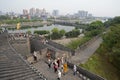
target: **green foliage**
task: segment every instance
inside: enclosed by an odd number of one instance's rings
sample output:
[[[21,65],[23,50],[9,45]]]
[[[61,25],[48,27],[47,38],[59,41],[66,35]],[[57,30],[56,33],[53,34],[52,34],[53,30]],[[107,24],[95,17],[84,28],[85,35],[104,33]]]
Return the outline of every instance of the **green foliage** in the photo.
[[[120,16],[118,16],[114,18],[111,22],[113,24],[120,24]]]
[[[110,27],[110,26],[112,23],[111,24],[112,20],[113,19],[108,19],[108,21],[104,22],[104,26],[107,28]]]
[[[59,28],[53,28],[52,31],[51,38],[53,39],[57,39],[61,38],[61,35],[58,29]]]
[[[6,20],[11,18],[8,16],[1,15],[0,18],[0,20]]]
[[[45,34],[49,34],[51,32],[44,30],[36,30],[35,32],[34,30],[34,34],[38,34],[42,35]]]
[[[103,57],[105,56],[98,54],[100,53],[96,53],[90,57],[88,61],[84,64],[80,64],[80,66],[90,71],[91,72],[92,72],[101,76],[108,80],[120,80],[119,73],[117,69],[110,63],[107,61],[106,57]]]
[[[86,36],[91,37],[96,36],[101,33],[103,32],[104,28],[104,26],[102,22],[100,21],[94,21],[96,22],[92,22],[86,30],[87,32],[85,34]]]
[[[30,34],[31,34],[31,31],[29,30],[25,33]]]
[[[107,27],[111,27],[109,26],[116,24],[120,24],[120,16],[118,16],[112,19],[110,19],[103,24]]]
[[[103,36],[103,43],[104,47],[108,52],[110,54],[106,54],[109,56],[109,61],[113,63],[119,70],[120,68],[120,25],[116,24],[117,25],[112,26],[109,32]]]
[[[62,30],[59,31],[62,37],[63,36],[64,36],[66,32],[63,28]]]
[[[87,24],[81,24],[79,23],[78,25],[78,22],[76,26],[75,24],[75,28],[78,29],[86,29],[90,26]]]
[[[80,35],[80,31],[78,29],[74,29],[74,30],[68,32],[64,35],[68,38],[75,37],[79,37],[77,36]]]
[[[9,16],[5,15],[7,16],[0,16],[0,19],[1,23],[12,24],[17,24],[19,22],[30,22],[41,21],[43,20],[37,19],[39,20],[35,19],[31,19],[33,20],[26,19],[16,18],[11,20]]]
[[[78,49],[76,48],[80,46],[91,39],[90,37],[84,37],[76,40],[71,41],[70,43],[66,45],[67,47],[75,50],[76,49]]]
[[[26,19],[21,19],[17,18],[17,19],[10,20],[10,19],[0,21],[3,23],[10,24],[17,24],[19,22],[30,22],[30,20]]]
[[[9,27],[6,29],[11,30],[16,30],[16,28],[9,28]]]
[[[77,37],[80,33],[81,32],[77,29],[75,29],[66,33],[64,29],[63,31],[63,29],[59,31],[58,28],[53,28],[52,31],[51,38],[54,39],[58,39],[65,35],[67,38],[70,37],[68,38],[73,37]]]
[[[59,33],[59,32],[58,28],[53,28],[52,31],[54,33]]]
[[[118,18],[114,18],[113,20],[110,20],[104,23],[106,24],[103,25],[108,26],[112,25],[108,31],[105,32],[107,33],[103,35],[103,42],[100,47],[97,51],[85,64],[81,64],[81,66],[92,72],[94,72],[94,73],[102,76],[108,80],[120,80],[119,73],[120,75],[120,24],[118,24],[120,20],[120,17],[116,17]]]
[[[25,27],[20,27],[21,30],[28,29],[32,27],[30,26],[23,26]]]
[[[61,36],[59,32],[53,32],[51,36],[52,39],[60,39],[61,37]]]

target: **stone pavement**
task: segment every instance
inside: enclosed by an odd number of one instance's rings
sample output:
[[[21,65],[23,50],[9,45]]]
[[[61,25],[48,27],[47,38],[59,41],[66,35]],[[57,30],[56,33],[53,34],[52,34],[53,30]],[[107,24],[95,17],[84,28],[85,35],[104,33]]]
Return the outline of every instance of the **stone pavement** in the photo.
[[[76,55],[71,58],[71,62],[72,62],[77,65],[81,64],[79,63],[84,63],[91,57],[89,56],[93,56],[91,55],[95,52],[102,42],[102,38],[100,36],[99,38],[87,46],[84,50],[80,50],[76,52]]]
[[[33,64],[33,66],[41,72],[42,72],[42,74],[46,76],[48,79],[49,80],[57,80],[57,73],[54,72],[53,68],[53,66],[50,70],[47,64],[43,61],[42,60],[38,62]],[[67,73],[64,75],[62,73],[62,77],[61,80],[83,80],[77,75],[75,75],[74,77],[73,72],[70,68]]]

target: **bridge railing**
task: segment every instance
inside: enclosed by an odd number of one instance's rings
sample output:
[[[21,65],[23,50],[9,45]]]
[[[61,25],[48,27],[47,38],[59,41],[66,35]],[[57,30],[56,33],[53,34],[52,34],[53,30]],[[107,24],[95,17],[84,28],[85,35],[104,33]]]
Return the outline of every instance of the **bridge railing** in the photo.
[[[79,66],[77,66],[77,75],[80,75],[78,76],[84,80],[107,80],[105,79],[104,78],[90,72],[84,69]],[[73,64],[69,62],[67,62],[69,68],[73,69],[74,64]]]

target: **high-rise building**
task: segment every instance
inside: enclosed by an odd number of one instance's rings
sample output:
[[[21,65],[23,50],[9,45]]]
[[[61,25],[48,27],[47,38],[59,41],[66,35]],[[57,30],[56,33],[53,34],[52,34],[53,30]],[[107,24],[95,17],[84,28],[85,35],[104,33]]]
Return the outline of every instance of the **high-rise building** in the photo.
[[[58,17],[59,14],[59,10],[53,10],[52,14],[54,17]]]
[[[28,15],[28,10],[24,9],[23,10],[23,15]]]
[[[38,17],[40,17],[40,9],[36,8],[36,13],[34,14]]]
[[[47,13],[45,9],[42,9],[41,12],[41,18],[44,20],[46,20],[47,16]]]
[[[80,10],[82,11],[78,11],[78,14],[80,18],[86,18],[88,14],[88,11],[86,11]]]
[[[88,17],[93,17],[92,14],[88,14]]]
[[[31,17],[35,16],[36,11],[35,8],[31,8],[29,11],[30,16],[33,16]]]

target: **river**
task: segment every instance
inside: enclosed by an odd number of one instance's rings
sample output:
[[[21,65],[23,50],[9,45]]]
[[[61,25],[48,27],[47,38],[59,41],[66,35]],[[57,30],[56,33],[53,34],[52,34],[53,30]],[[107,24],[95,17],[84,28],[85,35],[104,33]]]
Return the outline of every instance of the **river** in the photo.
[[[32,28],[19,30],[8,30],[9,33],[26,33],[27,31],[31,31],[32,35],[33,34],[35,30],[45,30],[50,31],[54,28],[58,28],[59,30],[63,29],[67,32],[71,31],[72,30],[76,28],[73,26],[68,26],[58,25],[54,25],[48,26],[44,25],[43,27]],[[81,32],[81,29],[80,30]]]

